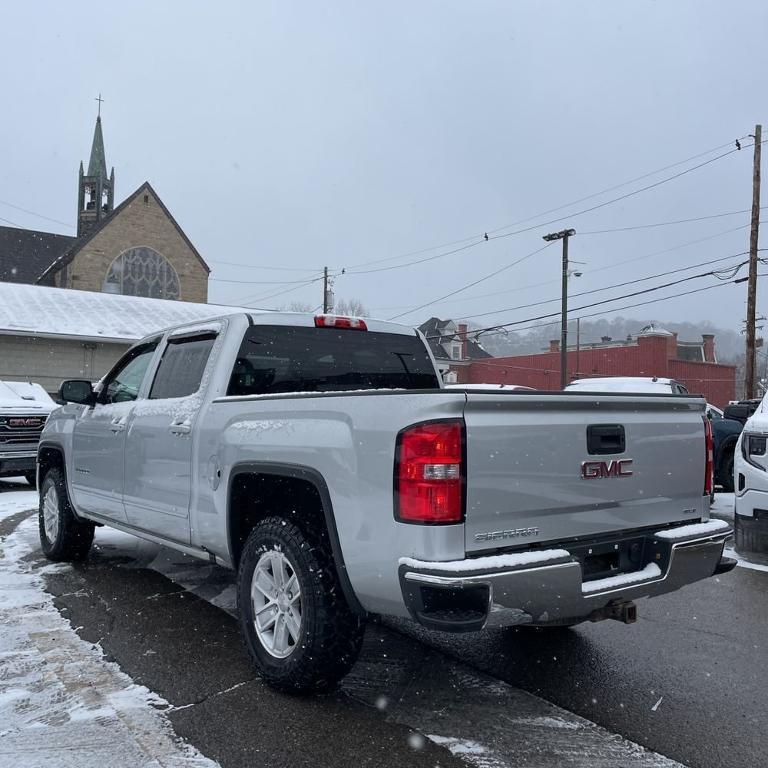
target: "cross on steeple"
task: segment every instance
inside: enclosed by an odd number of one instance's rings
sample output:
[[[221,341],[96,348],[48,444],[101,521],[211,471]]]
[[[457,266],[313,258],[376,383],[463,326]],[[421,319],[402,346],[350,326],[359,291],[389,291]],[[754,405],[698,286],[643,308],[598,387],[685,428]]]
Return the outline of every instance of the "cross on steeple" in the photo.
[[[100,92],[99,95],[95,100],[99,103],[98,106],[98,115],[100,118],[100,113],[101,103],[104,101],[101,96]]]

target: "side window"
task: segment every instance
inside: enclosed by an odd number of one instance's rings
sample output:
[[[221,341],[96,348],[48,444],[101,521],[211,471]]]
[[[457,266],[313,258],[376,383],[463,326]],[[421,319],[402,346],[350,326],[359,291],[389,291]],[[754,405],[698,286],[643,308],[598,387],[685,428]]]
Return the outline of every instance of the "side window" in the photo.
[[[161,399],[185,397],[198,391],[202,378],[216,335],[208,334],[169,340],[160,363],[148,399]]]
[[[103,404],[109,404],[132,401],[136,399],[143,380],[158,343],[152,342],[130,351],[117,365],[105,380],[99,400]]]

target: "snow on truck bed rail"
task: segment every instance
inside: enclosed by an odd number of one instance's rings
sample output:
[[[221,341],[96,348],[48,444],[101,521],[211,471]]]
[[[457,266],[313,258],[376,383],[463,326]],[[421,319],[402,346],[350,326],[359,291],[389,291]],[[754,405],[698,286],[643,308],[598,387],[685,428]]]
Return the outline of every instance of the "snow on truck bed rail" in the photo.
[[[673,540],[696,535],[708,535],[718,533],[730,528],[729,524],[722,520],[717,519],[701,523],[688,525],[656,532],[653,536],[668,540]]]
[[[582,585],[582,593],[587,594],[594,592],[600,592],[604,590],[618,588],[625,586],[629,586],[636,583],[659,577],[662,573],[659,567],[656,563],[649,563],[643,569],[634,572],[621,574],[606,578],[584,583]]]
[[[563,549],[555,549],[551,550],[531,551],[512,554],[498,555],[450,561],[425,561],[408,557],[399,558],[399,564],[412,568],[452,572],[456,573],[483,570],[494,570],[506,568],[516,568],[527,565],[532,565],[553,560],[571,557],[570,553]]]

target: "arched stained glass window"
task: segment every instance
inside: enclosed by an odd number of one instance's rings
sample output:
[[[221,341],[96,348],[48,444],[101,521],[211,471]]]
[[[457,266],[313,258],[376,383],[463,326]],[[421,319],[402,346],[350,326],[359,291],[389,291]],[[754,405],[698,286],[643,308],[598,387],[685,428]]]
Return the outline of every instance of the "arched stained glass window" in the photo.
[[[167,299],[179,299],[179,278],[174,268],[166,258],[151,248],[143,246],[126,250],[115,259],[108,270],[104,285],[104,292],[145,297]]]

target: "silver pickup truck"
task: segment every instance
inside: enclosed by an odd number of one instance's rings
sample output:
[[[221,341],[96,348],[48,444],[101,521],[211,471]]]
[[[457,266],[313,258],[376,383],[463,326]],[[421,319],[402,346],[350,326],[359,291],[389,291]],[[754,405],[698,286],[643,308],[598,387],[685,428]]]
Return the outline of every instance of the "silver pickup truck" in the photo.
[[[234,315],[161,332],[136,344],[94,389],[87,381],[64,381],[59,398],[67,403],[48,419],[39,448],[40,535],[43,552],[54,561],[86,558],[97,525],[108,525],[238,571],[238,609],[245,640],[259,673],[274,686],[291,692],[332,687],[355,663],[368,613],[410,618],[431,629],[458,632],[505,625],[562,626],[610,618],[630,623],[636,618],[634,599],[665,593],[734,567],[721,553],[731,528],[709,517],[711,439],[702,398],[682,396],[444,389],[425,341],[413,328],[365,319],[264,312]]]

